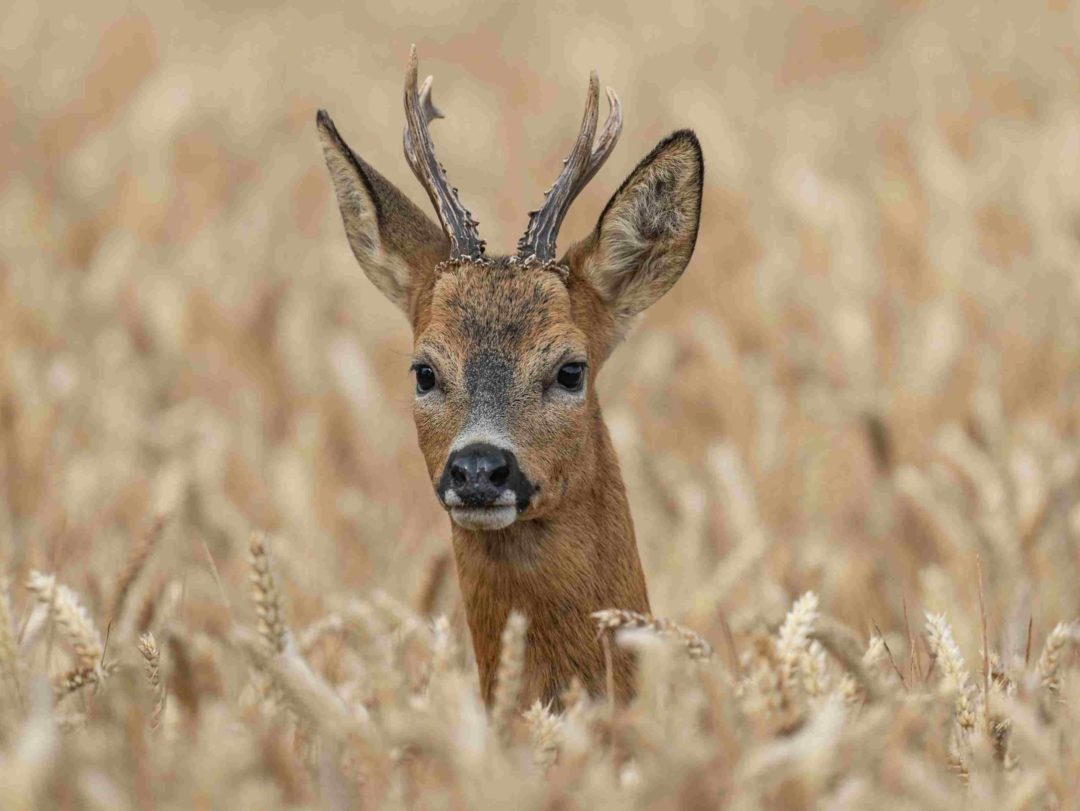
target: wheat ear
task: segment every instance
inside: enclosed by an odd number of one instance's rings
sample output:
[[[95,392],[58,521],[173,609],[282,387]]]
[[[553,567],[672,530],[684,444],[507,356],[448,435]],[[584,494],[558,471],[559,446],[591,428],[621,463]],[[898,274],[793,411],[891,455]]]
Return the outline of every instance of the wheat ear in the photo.
[[[144,669],[154,700],[151,721],[151,730],[159,727],[165,704],[165,692],[160,670],[160,652],[153,634],[148,632],[141,635],[138,644],[138,648],[145,661]]]
[[[541,773],[545,773],[555,761],[561,742],[562,719],[537,699],[529,710],[523,716],[529,727],[530,740],[532,745],[534,764]]]
[[[780,675],[785,689],[790,689],[796,682],[802,667],[804,654],[809,650],[810,635],[818,616],[818,598],[814,592],[805,592],[792,606],[779,629],[776,645],[776,652],[780,667]]]
[[[103,683],[106,677],[115,673],[120,667],[119,663],[114,662],[102,667],[97,666],[91,667],[77,667],[66,672],[55,681],[53,688],[55,697],[57,701],[88,686],[97,686]]]
[[[253,532],[250,541],[251,582],[253,587],[252,593],[258,619],[258,631],[271,652],[278,655],[286,650],[288,633],[283,598],[278,588],[272,571],[269,550],[269,540],[265,533]]]
[[[46,575],[37,571],[32,571],[27,582],[28,589],[35,594],[39,602],[48,607],[50,614],[75,654],[81,667],[89,668],[98,667],[103,654],[103,646],[99,632],[86,610],[81,604],[77,595],[73,590],[57,581],[54,575]]]
[[[143,571],[162,534],[165,522],[165,516],[158,516],[133,548],[117,580],[107,615],[111,623],[117,621],[124,610],[133,586]]]
[[[1060,672],[1061,664],[1069,647],[1074,642],[1076,627],[1074,623],[1058,623],[1048,636],[1037,663],[1037,672],[1042,686],[1053,692],[1058,692],[1061,683]]]
[[[694,659],[702,660],[711,658],[713,652],[711,646],[698,634],[670,620],[636,612],[619,609],[606,609],[595,612],[591,615],[596,622],[600,632],[635,629],[647,630],[659,635],[677,639],[686,649],[689,656]]]
[[[511,723],[518,703],[524,666],[527,621],[524,615],[516,611],[510,611],[501,639],[501,649],[495,693],[492,708],[492,722],[498,739],[504,744],[508,742],[511,734]]]
[[[975,728],[975,709],[971,700],[969,685],[969,674],[951,628],[943,614],[928,614],[926,630],[928,643],[941,671],[946,688],[957,692],[956,707],[956,721],[966,732]]]

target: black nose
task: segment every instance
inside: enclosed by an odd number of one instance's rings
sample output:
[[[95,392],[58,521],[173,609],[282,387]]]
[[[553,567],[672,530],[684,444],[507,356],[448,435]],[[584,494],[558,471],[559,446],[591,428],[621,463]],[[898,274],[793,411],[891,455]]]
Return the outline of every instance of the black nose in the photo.
[[[506,492],[514,487],[516,481],[521,478],[516,458],[513,453],[485,443],[478,443],[469,445],[452,453],[448,459],[440,490],[445,502],[451,505],[455,498],[465,507],[490,507]]]

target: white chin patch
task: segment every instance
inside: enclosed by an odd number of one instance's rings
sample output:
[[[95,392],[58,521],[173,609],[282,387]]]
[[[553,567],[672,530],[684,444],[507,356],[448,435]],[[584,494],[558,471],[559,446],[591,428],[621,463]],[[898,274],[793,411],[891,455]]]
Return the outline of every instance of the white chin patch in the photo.
[[[451,517],[454,522],[465,529],[489,531],[504,529],[514,523],[517,518],[518,512],[515,505],[484,508],[476,508],[454,507],[450,510]]]

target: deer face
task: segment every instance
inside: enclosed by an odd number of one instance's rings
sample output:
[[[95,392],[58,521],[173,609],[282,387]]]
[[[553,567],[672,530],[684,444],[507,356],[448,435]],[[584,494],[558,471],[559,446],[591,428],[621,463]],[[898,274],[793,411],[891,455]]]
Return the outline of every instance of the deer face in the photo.
[[[541,518],[587,492],[597,475],[597,443],[603,428],[593,383],[602,364],[635,316],[666,292],[680,276],[693,250],[698,225],[703,171],[700,148],[692,132],[681,130],[663,141],[642,161],[607,205],[594,232],[555,261],[555,237],[567,207],[610,152],[622,127],[618,98],[608,90],[612,111],[600,134],[596,134],[598,87],[593,75],[581,134],[558,180],[531,219],[515,257],[488,258],[469,213],[464,209],[434,156],[426,125],[439,114],[430,100],[430,79],[417,91],[415,50],[406,83],[406,157],[434,204],[442,226],[441,231],[399,191],[349,149],[324,111],[318,117],[320,136],[352,250],[371,281],[409,316],[414,332],[415,420],[419,442],[437,496],[456,524],[470,530],[500,530],[517,521]]]
[[[505,262],[465,265],[439,275],[434,284],[426,318],[415,337],[413,368],[416,380],[415,418],[418,436],[438,496],[456,523],[469,528],[499,529],[521,518],[536,517],[555,507],[576,479],[573,460],[583,452],[597,408],[589,382],[590,363],[598,360],[591,351],[584,325],[575,322],[569,287],[555,271],[523,270]]]

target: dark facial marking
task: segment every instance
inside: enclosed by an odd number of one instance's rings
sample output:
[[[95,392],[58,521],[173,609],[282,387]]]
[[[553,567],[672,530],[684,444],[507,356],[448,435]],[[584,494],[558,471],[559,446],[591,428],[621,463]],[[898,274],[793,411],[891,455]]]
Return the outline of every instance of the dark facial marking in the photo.
[[[509,419],[513,380],[513,366],[505,355],[488,352],[480,352],[469,358],[464,367],[464,381],[469,400],[469,410],[463,433],[473,430],[486,430],[508,435],[510,428]]]

